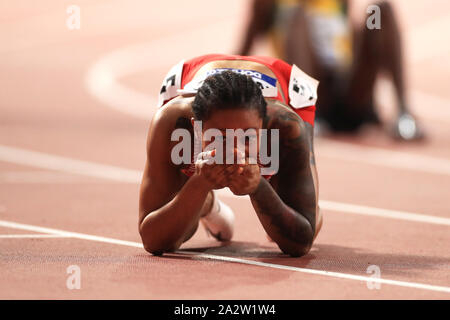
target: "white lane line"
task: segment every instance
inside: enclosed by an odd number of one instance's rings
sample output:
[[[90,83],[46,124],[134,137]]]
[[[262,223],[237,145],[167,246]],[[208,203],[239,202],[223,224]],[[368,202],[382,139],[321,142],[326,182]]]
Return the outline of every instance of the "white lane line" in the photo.
[[[440,217],[421,214],[405,212],[403,211],[390,210],[365,206],[341,203],[332,201],[320,200],[318,205],[323,209],[333,211],[363,215],[380,217],[413,222],[417,222],[433,224],[439,225],[450,226],[450,218]]]
[[[140,183],[142,173],[139,171],[84,161],[77,160],[18,148],[8,147],[0,145],[0,161],[4,161],[19,164],[72,173],[126,183]],[[449,219],[422,214],[383,209],[351,204],[321,200],[319,204],[325,209],[348,213],[373,216],[417,222],[445,225],[449,225]],[[227,189],[218,190],[218,194],[223,197],[236,197]]]
[[[334,159],[361,163],[365,163],[378,166],[384,166],[399,169],[442,175],[450,175],[450,161],[445,159],[396,151],[394,151],[371,147],[357,146],[347,143],[325,140],[319,140],[316,144],[316,152],[318,157],[325,156]],[[142,172],[110,165],[99,164],[92,162],[78,160],[25,149],[0,145],[0,161],[60,171],[116,181],[126,183],[139,183],[142,176]]]
[[[435,129],[436,130],[447,132],[449,131],[446,127],[441,125],[437,129],[434,125],[436,121],[441,124],[450,124],[450,110],[448,107],[450,104],[450,99],[438,96],[418,90],[412,90],[407,93],[407,99],[408,103],[412,108],[412,113],[416,115],[426,131],[432,131],[433,134]],[[381,119],[390,124],[396,116],[397,112],[394,107],[397,103],[397,96],[392,82],[384,78],[377,79],[375,90],[375,96],[376,102]],[[432,126],[426,121],[430,120],[434,121]]]
[[[61,235],[45,234],[9,234],[7,235],[0,235],[0,239],[23,239],[44,238],[68,238],[70,237]]]
[[[188,252],[179,250],[175,253],[182,255],[188,255],[194,258],[201,258],[218,261],[244,264],[269,268],[317,275],[335,278],[367,282],[375,282],[389,285],[412,288],[433,291],[450,293],[450,287],[430,285],[426,284],[369,277],[337,272],[332,272],[321,270],[302,268],[276,264],[223,256],[214,255],[197,252]],[[0,220],[0,226],[10,228],[58,235],[92,241],[121,245],[138,248],[143,248],[142,244],[137,242],[127,241],[104,237],[55,229],[36,226]]]
[[[129,241],[120,240],[104,237],[80,233],[72,232],[51,228],[41,227],[32,225],[24,224],[17,223],[8,221],[0,220],[0,227],[12,228],[13,229],[24,230],[33,232],[44,233],[58,236],[74,238],[92,241],[121,245],[135,247],[139,248],[143,248],[142,244],[140,243]]]
[[[200,257],[205,259],[243,264],[270,268],[291,271],[337,278],[367,282],[373,281],[370,279],[375,279],[373,282],[384,284],[411,288],[450,293],[450,287],[429,285],[420,283],[401,281],[378,278],[378,279],[365,276],[361,276],[350,274],[313,269],[301,268],[289,266],[244,259],[206,254],[199,252],[176,251],[178,254],[187,255],[191,255],[196,258]]]
[[[33,170],[31,171],[6,171],[0,172],[0,183],[15,184],[64,184],[87,183],[92,183],[100,180],[88,179],[84,176],[67,174],[67,172],[59,172],[43,170]]]
[[[450,226],[450,218],[436,216],[424,214],[407,212],[405,211],[393,210],[352,204],[323,200],[319,200],[319,205],[321,209],[349,214],[353,214],[369,216],[414,222],[433,224],[446,226]],[[219,197],[235,197],[228,188],[215,191]]]
[[[316,145],[316,157],[324,156],[328,158],[360,163],[364,163],[377,166],[381,166],[430,174],[436,174],[440,176],[446,175],[450,175],[450,161],[446,159],[398,151],[389,150],[373,147],[369,147],[336,141],[326,140],[317,140]]]
[[[6,146],[0,144],[0,161],[2,161],[29,166],[78,174],[87,176],[100,178],[127,183],[136,183],[140,181],[142,174],[141,172],[134,170],[126,169],[114,166],[94,163],[85,161],[71,159],[66,157],[51,155],[44,153]]]

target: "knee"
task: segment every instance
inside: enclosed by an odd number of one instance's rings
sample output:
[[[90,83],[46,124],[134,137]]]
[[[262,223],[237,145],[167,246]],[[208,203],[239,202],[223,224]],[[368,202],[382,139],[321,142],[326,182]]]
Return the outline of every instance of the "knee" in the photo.
[[[310,239],[304,239],[303,241],[295,242],[278,241],[277,244],[283,253],[286,254],[290,255],[292,257],[301,257],[309,253],[310,250],[312,246],[313,240],[312,236]]]
[[[160,256],[163,255],[164,252],[165,251],[160,248],[158,248],[152,245],[152,244],[145,241],[143,241],[143,244],[144,250],[151,254],[156,256]]]

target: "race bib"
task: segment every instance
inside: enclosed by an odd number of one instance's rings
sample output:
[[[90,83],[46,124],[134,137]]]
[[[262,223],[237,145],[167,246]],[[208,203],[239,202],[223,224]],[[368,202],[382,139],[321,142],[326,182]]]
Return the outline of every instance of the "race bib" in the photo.
[[[159,95],[158,103],[158,107],[160,107],[167,101],[175,97],[179,94],[177,90],[181,88],[182,76],[184,61],[183,60],[171,68],[164,80],[161,87]]]
[[[289,94],[290,104],[293,108],[298,109],[307,107],[315,105],[317,101],[317,90],[319,82],[302,71],[298,67],[293,65],[291,72],[289,86]]]
[[[187,84],[185,85],[183,89],[178,90],[178,93],[183,94],[195,94],[201,86],[206,78],[209,76],[223,72],[229,70],[241,74],[250,76],[252,79],[260,88],[264,97],[278,97],[277,79],[256,71],[251,70],[228,68],[217,68],[219,69],[208,70],[202,77],[197,77]]]

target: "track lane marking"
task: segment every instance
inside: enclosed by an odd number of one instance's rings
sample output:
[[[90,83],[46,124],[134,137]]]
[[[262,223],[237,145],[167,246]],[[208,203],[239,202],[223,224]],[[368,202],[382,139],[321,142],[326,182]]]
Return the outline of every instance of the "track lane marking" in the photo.
[[[44,238],[69,238],[69,237],[61,235],[47,234],[7,234],[5,235],[0,235],[0,239],[21,239]]]
[[[321,139],[316,142],[316,156],[318,155],[333,159],[337,159],[345,161],[369,164],[376,166],[380,166],[423,173],[450,176],[450,160],[423,155],[407,153],[407,152],[389,150],[375,147],[356,145],[349,143]]]
[[[424,290],[440,292],[450,293],[450,287],[430,285],[421,283],[393,280],[380,278],[376,278],[351,274],[313,269],[302,268],[283,265],[250,260],[238,258],[206,254],[199,252],[189,252],[178,250],[175,254],[197,258],[233,263],[263,267],[274,269],[283,270],[343,279],[365,282],[369,282]],[[143,245],[137,242],[120,240],[112,238],[104,237],[81,233],[66,231],[58,229],[50,228],[18,223],[9,221],[0,220],[0,226],[3,227],[51,234],[86,240],[113,244],[139,248],[143,249]]]
[[[450,226],[450,220],[449,218],[433,216],[415,213],[371,207],[367,206],[348,204],[337,202],[332,201],[320,200],[318,205],[323,209],[334,211],[362,215],[371,216],[401,220],[412,222],[417,222],[433,224],[446,226]]]
[[[0,183],[5,184],[77,184],[88,183],[92,184],[100,180],[95,179],[87,179],[86,176],[77,175],[73,175],[67,172],[52,171],[44,170],[34,170],[28,171],[20,170],[15,170],[13,171],[0,171]]]
[[[110,238],[92,235],[80,233],[66,231],[52,228],[42,227],[31,225],[12,222],[8,221],[0,220],[0,227],[3,227],[15,229],[35,232],[55,235],[65,237],[74,238],[92,241],[121,245],[140,248],[144,248],[142,244],[137,242],[127,241]]]
[[[24,165],[72,173],[124,183],[140,183],[142,174],[140,171],[113,166],[84,161],[28,150],[0,145],[0,161],[9,162]],[[320,200],[319,204],[322,208],[333,211],[394,219],[414,222],[418,222],[449,226],[450,224],[450,218],[393,210],[372,207],[324,200]],[[219,195],[225,197],[236,197],[227,189],[218,190]]]
[[[54,155],[18,148],[0,145],[0,161],[2,161],[29,166],[77,174],[125,183],[136,183],[140,182],[142,174],[141,172],[134,170],[126,169],[111,165],[99,164],[92,162],[77,160],[65,157]]]
[[[343,213],[354,214],[399,220],[432,224],[446,226],[450,226],[450,218],[434,216],[425,214],[406,212],[407,211],[393,210],[362,205],[351,204],[333,201],[323,200],[319,200],[319,207],[326,210]],[[229,189],[222,189],[216,191],[219,196],[226,197],[235,197]]]
[[[178,251],[177,254],[187,255],[191,255],[195,257],[200,257],[206,259],[213,260],[257,266],[290,271],[312,274],[331,277],[366,282],[372,282],[403,287],[450,293],[450,287],[429,285],[420,283],[401,281],[379,278],[374,278],[344,273],[327,271],[314,269],[301,268],[264,262],[231,257],[220,256],[189,251],[190,252]]]

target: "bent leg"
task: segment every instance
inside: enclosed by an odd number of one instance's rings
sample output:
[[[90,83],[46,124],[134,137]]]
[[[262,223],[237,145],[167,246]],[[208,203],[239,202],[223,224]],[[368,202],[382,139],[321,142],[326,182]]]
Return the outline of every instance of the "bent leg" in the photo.
[[[377,4],[381,10],[381,29],[368,29],[364,23],[363,29],[356,32],[354,37],[355,41],[354,61],[350,76],[350,82],[346,102],[353,113],[362,117],[373,112],[373,101],[374,89],[376,78],[380,71],[385,71],[392,79],[397,92],[399,102],[398,107],[401,111],[406,108],[405,97],[401,36],[392,6],[388,2],[384,1]]]
[[[314,77],[318,77],[319,68],[310,37],[309,27],[304,9],[300,6],[296,11],[293,17],[287,32],[285,47],[285,51],[286,57],[283,58],[290,64],[294,64],[308,74]]]
[[[243,38],[239,48],[237,54],[244,56],[250,53],[256,38],[261,35],[268,30],[272,23],[273,17],[273,13],[275,9],[275,0],[253,0],[251,7],[250,19]]]
[[[313,47],[311,36],[310,27],[304,10],[300,5],[293,17],[286,36],[285,51],[286,57],[283,58],[290,64],[295,64],[302,70],[309,75],[320,81],[318,89],[318,100],[316,106],[316,117],[328,119],[333,111],[332,109],[335,102],[335,96],[333,87],[334,79],[331,70],[327,70],[320,64],[318,56]]]

